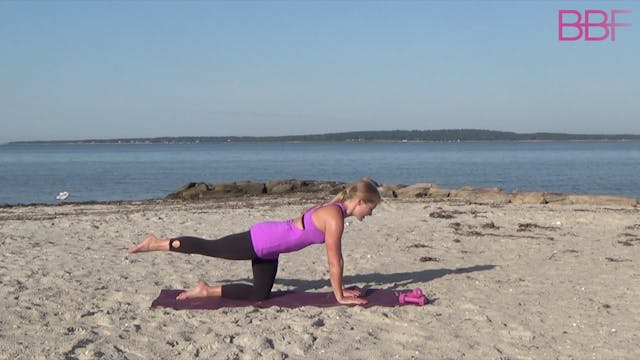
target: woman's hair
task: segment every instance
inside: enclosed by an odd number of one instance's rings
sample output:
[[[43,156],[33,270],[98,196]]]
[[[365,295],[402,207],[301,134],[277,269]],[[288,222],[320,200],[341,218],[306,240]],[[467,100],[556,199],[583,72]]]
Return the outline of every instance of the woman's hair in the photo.
[[[342,202],[354,198],[361,199],[367,203],[372,204],[378,203],[382,200],[377,188],[379,183],[367,177],[366,177],[353,184],[348,186],[334,197],[329,203]]]

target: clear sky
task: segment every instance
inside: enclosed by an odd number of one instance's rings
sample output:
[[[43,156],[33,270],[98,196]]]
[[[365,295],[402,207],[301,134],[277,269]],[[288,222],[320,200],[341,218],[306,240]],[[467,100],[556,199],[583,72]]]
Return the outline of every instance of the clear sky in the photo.
[[[615,133],[640,134],[640,2],[599,1],[452,1],[448,2],[286,1],[203,2],[191,1],[45,1],[0,1],[0,141],[180,136],[283,135],[369,130],[471,128],[522,132]],[[629,9],[633,13],[620,15],[617,21],[631,23],[632,27],[616,28],[616,41],[558,41],[558,11],[562,9]]]

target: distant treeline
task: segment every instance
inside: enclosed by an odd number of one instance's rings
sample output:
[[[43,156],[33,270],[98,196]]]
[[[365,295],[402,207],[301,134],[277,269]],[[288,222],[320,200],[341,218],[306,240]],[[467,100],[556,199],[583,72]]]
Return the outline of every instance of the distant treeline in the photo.
[[[149,144],[176,143],[213,143],[236,142],[353,142],[376,141],[435,141],[439,142],[454,141],[588,141],[607,141],[640,140],[640,135],[625,134],[599,135],[552,133],[521,133],[471,129],[452,129],[448,130],[401,130],[379,131],[360,131],[322,134],[279,136],[193,136],[171,137],[140,138],[103,139],[47,141],[31,141],[11,142],[10,144],[120,144],[124,143]]]

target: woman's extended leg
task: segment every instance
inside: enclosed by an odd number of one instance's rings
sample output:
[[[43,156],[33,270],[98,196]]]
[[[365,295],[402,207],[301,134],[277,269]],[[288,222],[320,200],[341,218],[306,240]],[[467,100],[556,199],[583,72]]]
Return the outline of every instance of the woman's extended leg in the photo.
[[[195,237],[186,236],[169,239],[163,238],[159,238],[153,235],[149,235],[140,243],[129,248],[127,252],[132,253],[155,251],[168,251],[192,254],[197,254],[214,257],[232,260],[250,260],[258,256],[254,252],[249,230],[245,232],[239,233],[226,236],[217,240],[211,240]]]
[[[253,246],[249,230],[244,232],[228,235],[216,240],[209,240],[196,237],[184,236],[171,239],[170,244],[170,251],[191,254],[197,254],[231,260],[251,260],[257,256],[253,248]]]

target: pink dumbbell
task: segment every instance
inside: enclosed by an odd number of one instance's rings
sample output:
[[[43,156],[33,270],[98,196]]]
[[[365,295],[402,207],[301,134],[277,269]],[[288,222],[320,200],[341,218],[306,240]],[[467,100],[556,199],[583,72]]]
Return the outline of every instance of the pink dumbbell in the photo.
[[[426,297],[422,293],[421,289],[417,288],[410,292],[402,293],[399,296],[399,302],[400,304],[404,304],[411,303],[419,305],[425,305],[426,301]]]
[[[400,304],[406,304],[411,303],[419,305],[425,305],[427,299],[423,296],[415,297],[409,295],[411,294],[402,294],[399,296],[399,300]]]
[[[400,294],[404,294],[406,296],[414,297],[418,297],[423,296],[423,293],[421,289],[420,288],[416,288],[411,291],[408,291]]]

